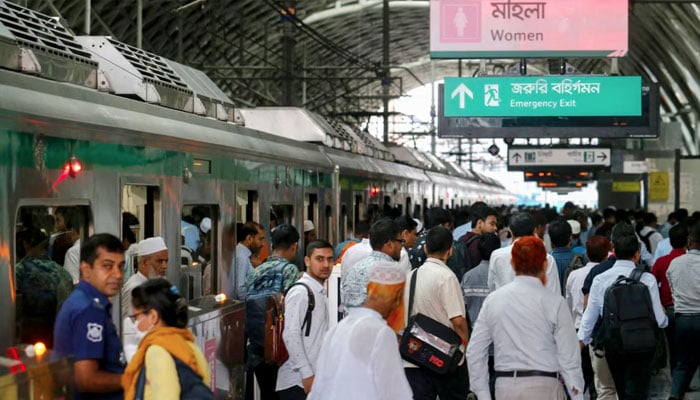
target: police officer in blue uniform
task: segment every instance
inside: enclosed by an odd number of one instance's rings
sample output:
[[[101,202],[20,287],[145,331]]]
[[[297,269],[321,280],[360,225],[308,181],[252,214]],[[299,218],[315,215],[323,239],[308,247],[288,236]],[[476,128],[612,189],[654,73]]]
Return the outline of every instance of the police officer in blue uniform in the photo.
[[[111,318],[111,304],[109,297],[119,294],[124,278],[124,249],[121,241],[115,236],[108,234],[95,234],[81,246],[80,259],[81,280],[60,310],[54,328],[54,351],[57,356],[61,357],[73,354],[75,358],[75,382],[76,390],[75,399],[123,399],[123,394],[120,381],[126,363],[121,342]]]

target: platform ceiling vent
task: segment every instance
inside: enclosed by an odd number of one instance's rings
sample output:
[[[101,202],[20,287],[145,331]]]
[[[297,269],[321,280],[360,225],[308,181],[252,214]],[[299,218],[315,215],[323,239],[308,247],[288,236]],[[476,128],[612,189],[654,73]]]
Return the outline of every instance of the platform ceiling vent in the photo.
[[[97,84],[97,62],[91,59],[91,55],[75,40],[72,32],[62,25],[57,17],[52,17],[29,9],[4,0],[0,0],[0,67],[22,72],[32,74],[59,81],[68,82],[83,86],[95,88]]]
[[[122,96],[136,98],[148,102],[183,111],[225,120],[233,120],[233,104],[214,83],[202,72],[149,52],[121,42],[106,36],[79,36],[75,39],[85,47],[98,62],[101,75],[99,89]]]

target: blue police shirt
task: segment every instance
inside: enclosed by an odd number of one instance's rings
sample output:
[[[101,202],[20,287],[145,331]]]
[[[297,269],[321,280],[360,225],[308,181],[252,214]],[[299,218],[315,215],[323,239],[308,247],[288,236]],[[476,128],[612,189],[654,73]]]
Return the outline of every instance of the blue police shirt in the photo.
[[[116,328],[111,319],[111,302],[87,282],[80,281],[63,305],[58,314],[54,328],[54,353],[59,357],[74,355],[76,361],[92,359],[97,360],[100,370],[116,373],[123,373],[126,362],[121,343],[117,333]],[[76,390],[75,399],[123,399],[123,392],[101,393],[81,393]]]

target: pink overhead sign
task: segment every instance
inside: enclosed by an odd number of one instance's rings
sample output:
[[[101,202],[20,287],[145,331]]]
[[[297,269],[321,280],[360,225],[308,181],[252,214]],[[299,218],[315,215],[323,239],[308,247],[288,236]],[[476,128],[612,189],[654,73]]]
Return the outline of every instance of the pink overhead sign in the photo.
[[[430,50],[432,58],[473,58],[593,56],[622,57],[628,52],[628,0],[430,0]]]

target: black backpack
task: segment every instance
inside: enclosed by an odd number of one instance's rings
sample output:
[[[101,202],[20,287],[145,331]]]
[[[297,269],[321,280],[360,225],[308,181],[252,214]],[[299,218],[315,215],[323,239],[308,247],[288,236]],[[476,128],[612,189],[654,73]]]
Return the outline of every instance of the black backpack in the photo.
[[[583,259],[583,255],[579,254],[575,254],[570,262],[567,267],[564,274],[562,289],[562,294],[565,294],[566,290],[566,283],[567,285],[569,275],[574,271],[584,266]]]
[[[482,236],[477,234],[471,236],[466,240],[466,234],[453,243],[454,248],[452,256],[448,261],[447,265],[457,276],[459,281],[461,281],[462,277],[466,272],[479,265],[481,260],[471,260],[469,248],[472,242],[479,239]]]
[[[640,281],[643,271],[639,268],[635,268],[629,277],[621,276],[605,291],[601,325],[595,343],[596,348],[603,348],[607,354],[614,356],[639,355],[657,355],[663,338],[655,317],[648,287]]]
[[[646,234],[642,236],[640,234],[640,239],[641,239],[646,248],[649,253],[652,253],[652,247],[650,241],[650,236],[657,232],[653,229]]]

